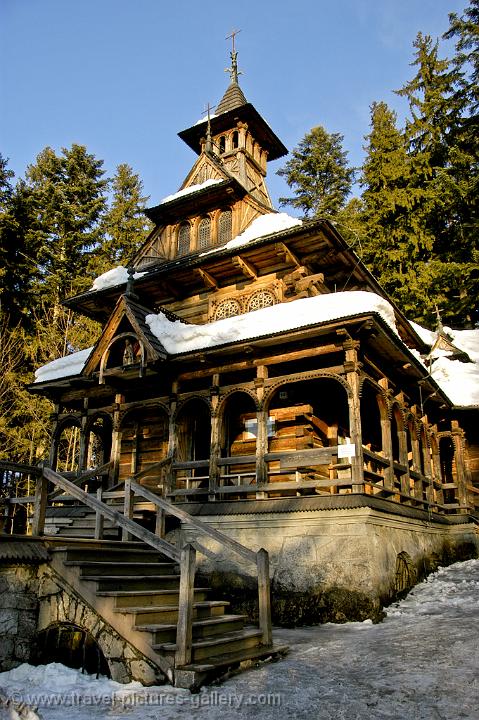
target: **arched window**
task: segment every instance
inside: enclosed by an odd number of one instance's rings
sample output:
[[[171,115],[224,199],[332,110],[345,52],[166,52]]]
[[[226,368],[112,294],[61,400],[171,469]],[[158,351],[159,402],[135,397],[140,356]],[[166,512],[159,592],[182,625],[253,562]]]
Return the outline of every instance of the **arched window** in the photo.
[[[178,233],[178,255],[183,255],[187,254],[190,250],[190,227],[189,223],[185,223],[180,226]]]
[[[225,151],[225,136],[221,136],[219,139],[219,150],[220,154],[223,154]]]
[[[239,141],[239,136],[238,131],[234,131],[232,135],[232,145],[233,149],[236,149],[238,147]]]
[[[220,244],[225,243],[231,240],[232,236],[232,214],[231,210],[225,210],[220,214],[219,219],[218,236],[218,240]]]
[[[205,217],[200,221],[198,229],[198,249],[203,249],[208,247],[211,243],[211,222],[209,217]]]

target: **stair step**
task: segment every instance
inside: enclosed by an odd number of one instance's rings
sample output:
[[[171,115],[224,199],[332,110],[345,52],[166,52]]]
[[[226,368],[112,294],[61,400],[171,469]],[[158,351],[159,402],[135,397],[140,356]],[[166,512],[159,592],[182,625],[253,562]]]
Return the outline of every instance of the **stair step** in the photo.
[[[89,576],[105,576],[116,577],[120,575],[131,576],[136,575],[135,571],[138,571],[138,576],[144,576],[149,575],[175,577],[179,578],[179,568],[176,563],[146,562],[137,562],[87,561],[76,560],[72,561],[65,561],[63,565],[70,566],[80,566],[82,577]]]
[[[236,665],[249,660],[257,660],[269,657],[277,658],[286,655],[290,648],[285,645],[276,645],[274,644],[270,646],[260,645],[256,648],[252,648],[226,653],[224,653],[209,657],[207,661],[192,663],[182,667],[181,670],[193,671],[199,673],[207,673],[231,666]]]
[[[253,629],[249,628],[239,631],[235,631],[213,639],[201,640],[194,641],[192,644],[192,650],[193,662],[229,652],[244,650],[258,646],[262,635],[262,631],[256,628]],[[157,652],[173,656],[176,650],[176,643],[152,644],[153,649]]]
[[[123,611],[135,607],[137,612],[140,609],[149,609],[153,606],[171,606],[178,607],[179,590],[167,589],[154,589],[138,590],[119,589],[115,590],[97,590],[96,595],[104,597],[116,597],[116,609]],[[202,602],[206,601],[206,597],[210,590],[209,588],[195,588],[194,591],[195,602]],[[141,596],[142,602],[142,606],[137,605]]]
[[[152,590],[156,589],[161,590],[172,589],[179,586],[179,576],[167,575],[87,575],[80,578],[85,582],[96,582],[98,585],[97,591],[112,590]],[[167,585],[173,585],[173,588],[164,587]]]
[[[194,641],[204,638],[215,636],[229,632],[239,631],[243,629],[247,616],[241,615],[219,615],[221,616],[211,617],[206,619],[194,620],[192,624],[193,636]],[[163,624],[156,624],[151,622],[148,624],[136,624],[134,629],[144,632],[152,634],[152,644],[159,644],[176,641],[177,623]]]
[[[124,613],[136,614],[138,619],[144,624],[165,624],[177,623],[178,619],[178,604],[165,604],[163,598],[163,604],[159,605],[152,604],[136,605],[119,605],[117,601],[114,611],[120,613]],[[201,600],[194,603],[193,610],[193,618],[196,620],[205,620],[214,617],[220,617],[224,615],[225,610],[230,604],[225,601],[211,601]],[[147,619],[150,612],[153,619]]]

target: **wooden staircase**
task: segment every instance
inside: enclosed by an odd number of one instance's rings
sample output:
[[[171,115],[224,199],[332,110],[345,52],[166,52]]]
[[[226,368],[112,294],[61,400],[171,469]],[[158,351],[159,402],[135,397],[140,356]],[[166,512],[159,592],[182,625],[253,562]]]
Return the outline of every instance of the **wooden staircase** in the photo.
[[[101,607],[101,615],[116,631],[144,653],[174,685],[194,690],[238,666],[242,662],[283,655],[287,648],[276,646],[265,647],[262,643],[262,631],[255,627],[247,626],[247,616],[228,613],[229,602],[211,599],[209,587],[193,587],[191,660],[186,665],[178,665],[176,640],[180,608],[180,569],[179,564],[141,543],[127,543],[100,541],[83,547],[76,542],[65,539],[65,545],[61,544],[52,550],[53,566],[85,600],[97,608]]]
[[[82,476],[72,482],[45,466],[38,475],[34,501],[33,536],[44,536],[48,502],[62,503],[62,495],[95,513],[94,539],[58,537],[52,543],[52,567],[85,602],[122,637],[148,659],[174,686],[195,689],[245,662],[283,655],[288,647],[274,645],[272,637],[269,566],[268,553],[263,549],[254,552],[129,478],[122,491],[91,494],[79,488]],[[197,540],[181,547],[166,540],[163,529],[165,515],[169,515],[201,535],[220,543],[223,552],[228,550],[256,566],[258,578],[258,609],[259,627],[247,626],[245,616],[228,613],[229,602],[211,599],[209,587],[195,585],[196,551],[204,552],[210,559],[215,555]],[[146,501],[157,515],[154,533],[134,520]],[[106,524],[118,532],[118,540],[103,539]],[[88,533],[91,537],[92,522],[88,524]],[[48,491],[51,482],[57,489]]]

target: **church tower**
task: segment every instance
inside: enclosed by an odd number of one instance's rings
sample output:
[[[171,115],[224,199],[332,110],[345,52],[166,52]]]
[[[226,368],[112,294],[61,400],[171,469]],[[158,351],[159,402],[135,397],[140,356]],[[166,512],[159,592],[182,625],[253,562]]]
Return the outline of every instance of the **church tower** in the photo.
[[[199,156],[178,191],[145,212],[155,225],[155,229],[146,244],[133,260],[134,267],[142,269],[160,262],[201,252],[226,243],[243,232],[258,216],[274,212],[266,184],[267,162],[281,157],[288,153],[286,148],[252,104],[247,101],[238,81],[237,51],[231,50],[230,84],[213,113],[208,109],[207,116],[179,133],[179,137]]]

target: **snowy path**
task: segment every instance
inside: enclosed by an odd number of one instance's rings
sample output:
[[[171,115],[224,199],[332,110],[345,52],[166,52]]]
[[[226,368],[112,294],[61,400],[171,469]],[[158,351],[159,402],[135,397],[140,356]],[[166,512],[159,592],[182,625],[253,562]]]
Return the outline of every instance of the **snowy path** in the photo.
[[[220,685],[207,688],[197,695],[168,687],[143,688],[136,682],[125,687],[106,679],[95,680],[57,664],[36,668],[25,665],[7,673],[0,673],[0,689],[18,698],[51,694],[49,699],[53,704],[58,697],[64,705],[39,707],[39,715],[46,720],[95,720],[102,718],[137,720],[177,720],[186,718],[215,720],[289,718],[320,720],[478,720],[479,713],[479,560],[472,560],[441,569],[420,585],[403,601],[388,609],[388,617],[378,626],[368,622],[318,626],[292,630],[276,629],[275,638],[290,645],[290,654],[278,663],[267,663],[231,678]]]

